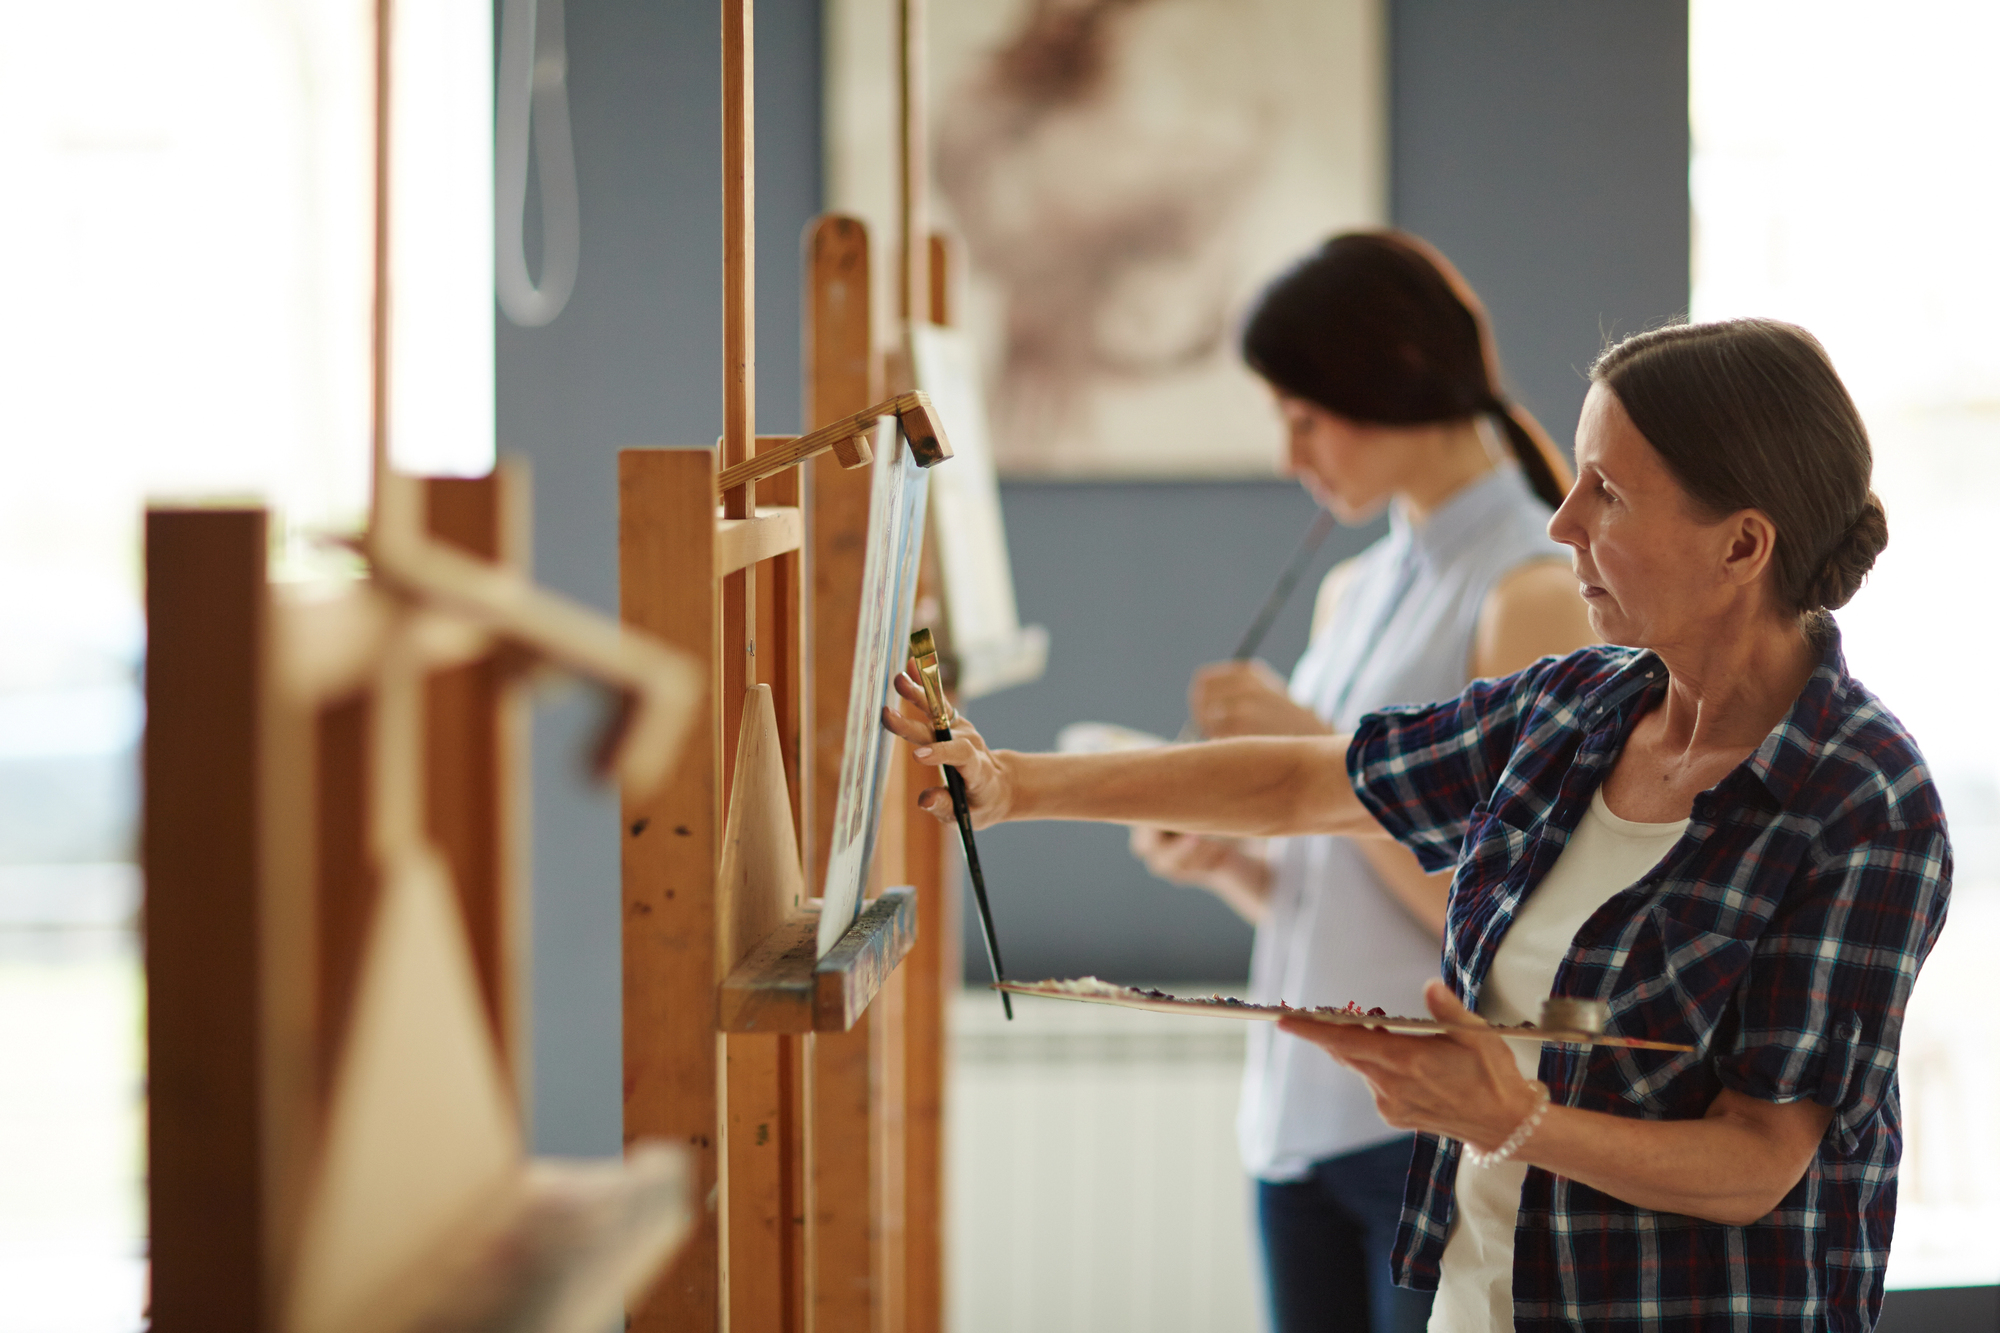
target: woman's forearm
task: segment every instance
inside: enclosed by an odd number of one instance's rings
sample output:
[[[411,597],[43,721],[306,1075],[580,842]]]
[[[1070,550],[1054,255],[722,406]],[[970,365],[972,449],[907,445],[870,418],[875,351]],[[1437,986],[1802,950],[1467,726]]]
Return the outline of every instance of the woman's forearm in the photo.
[[[1804,1175],[1831,1118],[1830,1110],[1810,1102],[1768,1104],[1725,1091],[1702,1120],[1651,1121],[1567,1108],[1553,1108],[1520,1155],[1530,1163],[1639,1207],[1733,1225],[1746,1225],[1770,1214]]]
[[[1259,837],[1320,833],[1385,836],[1354,792],[1345,764],[1348,736],[1326,737],[1257,737],[1098,755],[1062,755],[995,752],[994,758],[1006,776],[1007,804],[1000,818],[1088,820],[1153,825],[1190,833]]]
[[[1725,1088],[1700,1119],[1661,1122],[1552,1105],[1516,1152],[1515,1158],[1642,1208],[1686,1215],[1730,1225],[1745,1225],[1770,1213],[1798,1183],[1814,1159],[1831,1119],[1831,1111],[1810,1101],[1768,1102]],[[1456,1030],[1443,1037],[1402,1036],[1287,1017],[1280,1029],[1321,1046],[1368,1081],[1383,1119],[1392,1127],[1446,1136],[1489,1152],[1507,1142],[1543,1105],[1537,1084],[1522,1077],[1504,1040],[1489,1034],[1440,979],[1426,983],[1425,999],[1432,1016]],[[1465,1162],[1460,1171],[1483,1170]]]

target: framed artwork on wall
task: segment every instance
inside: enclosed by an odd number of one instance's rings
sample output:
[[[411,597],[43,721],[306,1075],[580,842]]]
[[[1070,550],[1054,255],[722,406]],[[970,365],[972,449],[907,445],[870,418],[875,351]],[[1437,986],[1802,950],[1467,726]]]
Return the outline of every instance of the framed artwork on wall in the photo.
[[[1385,215],[1386,83],[1381,0],[932,0],[927,9],[933,219],[962,242],[967,267],[962,324],[974,339],[990,412],[993,461],[1001,477],[1095,478],[1265,475],[1277,460],[1277,427],[1266,395],[1235,354],[1235,327],[1259,287],[1335,231],[1382,224]],[[830,208],[864,217],[883,244],[894,243],[895,180],[878,144],[893,142],[896,110],[885,63],[895,53],[893,0],[831,0],[827,8],[827,189]]]

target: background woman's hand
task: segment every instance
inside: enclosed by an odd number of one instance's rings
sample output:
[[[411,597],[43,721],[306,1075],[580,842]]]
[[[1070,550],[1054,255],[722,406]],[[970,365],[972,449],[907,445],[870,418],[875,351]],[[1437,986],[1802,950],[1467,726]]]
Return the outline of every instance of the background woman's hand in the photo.
[[[1190,716],[1205,737],[1219,739],[1242,736],[1289,735],[1309,736],[1330,734],[1330,728],[1311,711],[1290,699],[1285,683],[1270,666],[1261,661],[1231,661],[1203,666],[1195,672],[1188,695]]]
[[[1433,1018],[1461,1029],[1441,1037],[1391,1034],[1375,1030],[1318,1023],[1305,1019],[1282,1019],[1280,1030],[1321,1046],[1340,1063],[1354,1069],[1368,1082],[1379,1114],[1393,1128],[1441,1134],[1489,1151],[1497,1147],[1535,1108],[1539,1099],[1533,1083],[1521,1076],[1505,1040],[1480,1031],[1487,1025],[1463,1006],[1440,979],[1430,981],[1424,993]]]
[[[1012,791],[1003,765],[988,747],[974,725],[961,715],[952,722],[952,741],[936,742],[921,686],[906,672],[898,674],[893,683],[899,695],[913,707],[882,709],[882,723],[887,730],[912,746],[917,761],[934,768],[949,765],[957,770],[964,781],[974,826],[979,829],[1006,819]],[[950,793],[942,784],[925,790],[917,797],[918,806],[943,823],[950,824],[955,820]]]
[[[1269,863],[1253,849],[1257,845],[1249,840],[1179,833],[1148,826],[1132,826],[1129,838],[1130,851],[1155,876],[1173,883],[1204,889],[1216,895],[1248,922],[1257,924],[1268,911],[1271,875]]]

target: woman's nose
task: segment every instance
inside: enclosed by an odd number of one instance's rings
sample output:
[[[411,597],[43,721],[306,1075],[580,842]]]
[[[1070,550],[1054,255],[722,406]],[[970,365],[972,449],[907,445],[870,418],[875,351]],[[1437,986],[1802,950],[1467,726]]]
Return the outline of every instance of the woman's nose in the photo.
[[[1549,519],[1546,531],[1552,541],[1581,549],[1583,545],[1583,527],[1576,522],[1572,514],[1574,495],[1573,491]]]

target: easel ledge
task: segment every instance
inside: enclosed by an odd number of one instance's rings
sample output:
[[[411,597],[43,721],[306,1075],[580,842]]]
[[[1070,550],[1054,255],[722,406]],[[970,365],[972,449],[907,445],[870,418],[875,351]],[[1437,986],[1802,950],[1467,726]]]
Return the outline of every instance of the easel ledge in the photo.
[[[720,1000],[719,1027],[728,1032],[802,1033],[850,1030],[916,940],[917,906],[914,888],[889,888],[865,903],[861,914],[825,958],[815,960],[818,911],[807,909],[768,935],[723,982]]]

